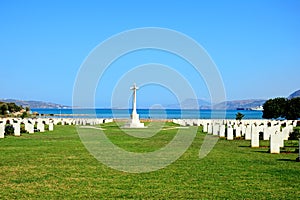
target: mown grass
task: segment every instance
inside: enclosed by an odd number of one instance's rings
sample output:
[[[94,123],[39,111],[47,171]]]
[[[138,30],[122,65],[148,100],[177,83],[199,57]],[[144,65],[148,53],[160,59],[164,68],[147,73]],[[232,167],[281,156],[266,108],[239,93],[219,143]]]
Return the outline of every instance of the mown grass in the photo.
[[[29,134],[24,134],[20,137],[10,136],[0,140],[0,199],[74,199],[79,198],[88,199],[118,198],[141,199],[262,199],[295,199],[300,197],[300,163],[295,162],[297,153],[271,154],[267,153],[268,148],[250,148],[250,141],[239,140],[231,141],[220,139],[208,156],[203,159],[198,158],[200,148],[205,135],[200,128],[194,141],[188,150],[176,161],[170,165],[160,170],[148,173],[132,174],[114,170],[97,161],[85,148],[81,142],[74,126],[56,126],[53,132]],[[138,152],[153,151],[162,147],[176,135],[176,129],[162,130],[154,136],[146,139],[134,138],[123,133],[114,123],[102,125],[108,137],[116,144],[125,149]],[[168,123],[164,126],[169,128],[176,125]]]

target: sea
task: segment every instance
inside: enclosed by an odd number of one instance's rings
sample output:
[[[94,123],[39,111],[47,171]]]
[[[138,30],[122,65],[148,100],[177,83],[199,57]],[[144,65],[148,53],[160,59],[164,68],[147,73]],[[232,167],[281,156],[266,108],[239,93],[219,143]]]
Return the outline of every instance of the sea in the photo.
[[[138,113],[141,119],[235,119],[237,112],[244,114],[244,119],[262,119],[262,111],[246,110],[193,110],[171,109],[137,109],[137,113]],[[34,108],[30,110],[37,113],[42,117],[52,117],[75,118],[105,118],[126,119],[130,118],[130,115],[132,111],[131,109],[73,109],[69,108],[65,109],[56,109]]]

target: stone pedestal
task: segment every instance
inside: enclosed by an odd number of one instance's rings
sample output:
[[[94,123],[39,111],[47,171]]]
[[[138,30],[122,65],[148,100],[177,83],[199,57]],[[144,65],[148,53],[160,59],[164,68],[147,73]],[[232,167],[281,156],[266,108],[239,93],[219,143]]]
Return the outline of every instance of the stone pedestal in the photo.
[[[139,119],[139,114],[133,113],[131,116],[131,120],[126,124],[125,124],[124,128],[144,128],[144,123],[141,123]]]

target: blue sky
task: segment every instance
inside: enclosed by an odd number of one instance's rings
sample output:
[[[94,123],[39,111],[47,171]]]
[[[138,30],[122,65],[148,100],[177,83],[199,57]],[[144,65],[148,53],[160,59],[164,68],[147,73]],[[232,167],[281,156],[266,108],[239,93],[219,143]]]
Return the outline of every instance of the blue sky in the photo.
[[[281,96],[287,96],[296,90],[300,89],[300,1],[283,0],[255,1],[170,1],[36,1],[16,1],[2,0],[0,4],[0,67],[1,71],[0,98],[12,98],[28,100],[38,100],[54,102],[71,106],[73,88],[76,77],[82,63],[96,46],[111,36],[127,30],[145,27],[160,27],[176,30],[196,40],[207,52],[215,63],[222,77],[228,100],[245,99],[266,99]],[[202,78],[196,75],[187,63],[166,53],[145,51],[119,59],[111,68],[108,75],[101,80],[97,88],[95,99],[97,107],[109,107],[115,84],[126,71],[144,63],[154,62],[166,64],[187,78],[199,98],[209,99],[209,92]],[[139,90],[139,105],[146,105],[175,103],[175,97],[167,88],[163,88],[156,85],[148,85]],[[127,66],[126,70],[119,70],[123,65]]]

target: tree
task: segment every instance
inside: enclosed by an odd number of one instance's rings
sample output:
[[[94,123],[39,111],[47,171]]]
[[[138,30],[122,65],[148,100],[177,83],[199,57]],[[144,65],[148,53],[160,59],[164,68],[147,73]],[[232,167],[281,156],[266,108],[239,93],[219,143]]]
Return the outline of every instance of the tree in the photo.
[[[21,111],[23,109],[22,106],[19,106],[14,103],[12,103],[0,102],[0,113],[1,115],[5,115],[9,113],[9,112],[12,113]]]
[[[2,103],[0,106],[0,111],[2,116],[3,115],[7,114],[8,109],[8,105],[6,103]]]
[[[237,120],[241,121],[242,119],[245,115],[239,112],[236,114],[236,120]]]
[[[275,119],[280,117],[285,118],[286,114],[286,109],[288,104],[288,100],[286,98],[282,98],[278,97],[280,98],[271,99],[267,100],[263,105],[263,118],[270,119],[275,118]]]
[[[288,103],[286,109],[286,119],[296,119],[300,118],[300,97],[296,98],[293,98],[289,100],[288,99]]]
[[[23,119],[27,117],[28,117],[28,113],[27,112],[23,112],[21,116],[22,120]]]
[[[296,119],[300,118],[300,99],[299,97],[297,98],[293,98],[289,100],[285,98],[280,98],[270,99],[265,102],[263,106],[263,118],[270,119],[275,118],[275,119],[280,117],[292,120],[296,120]]]

